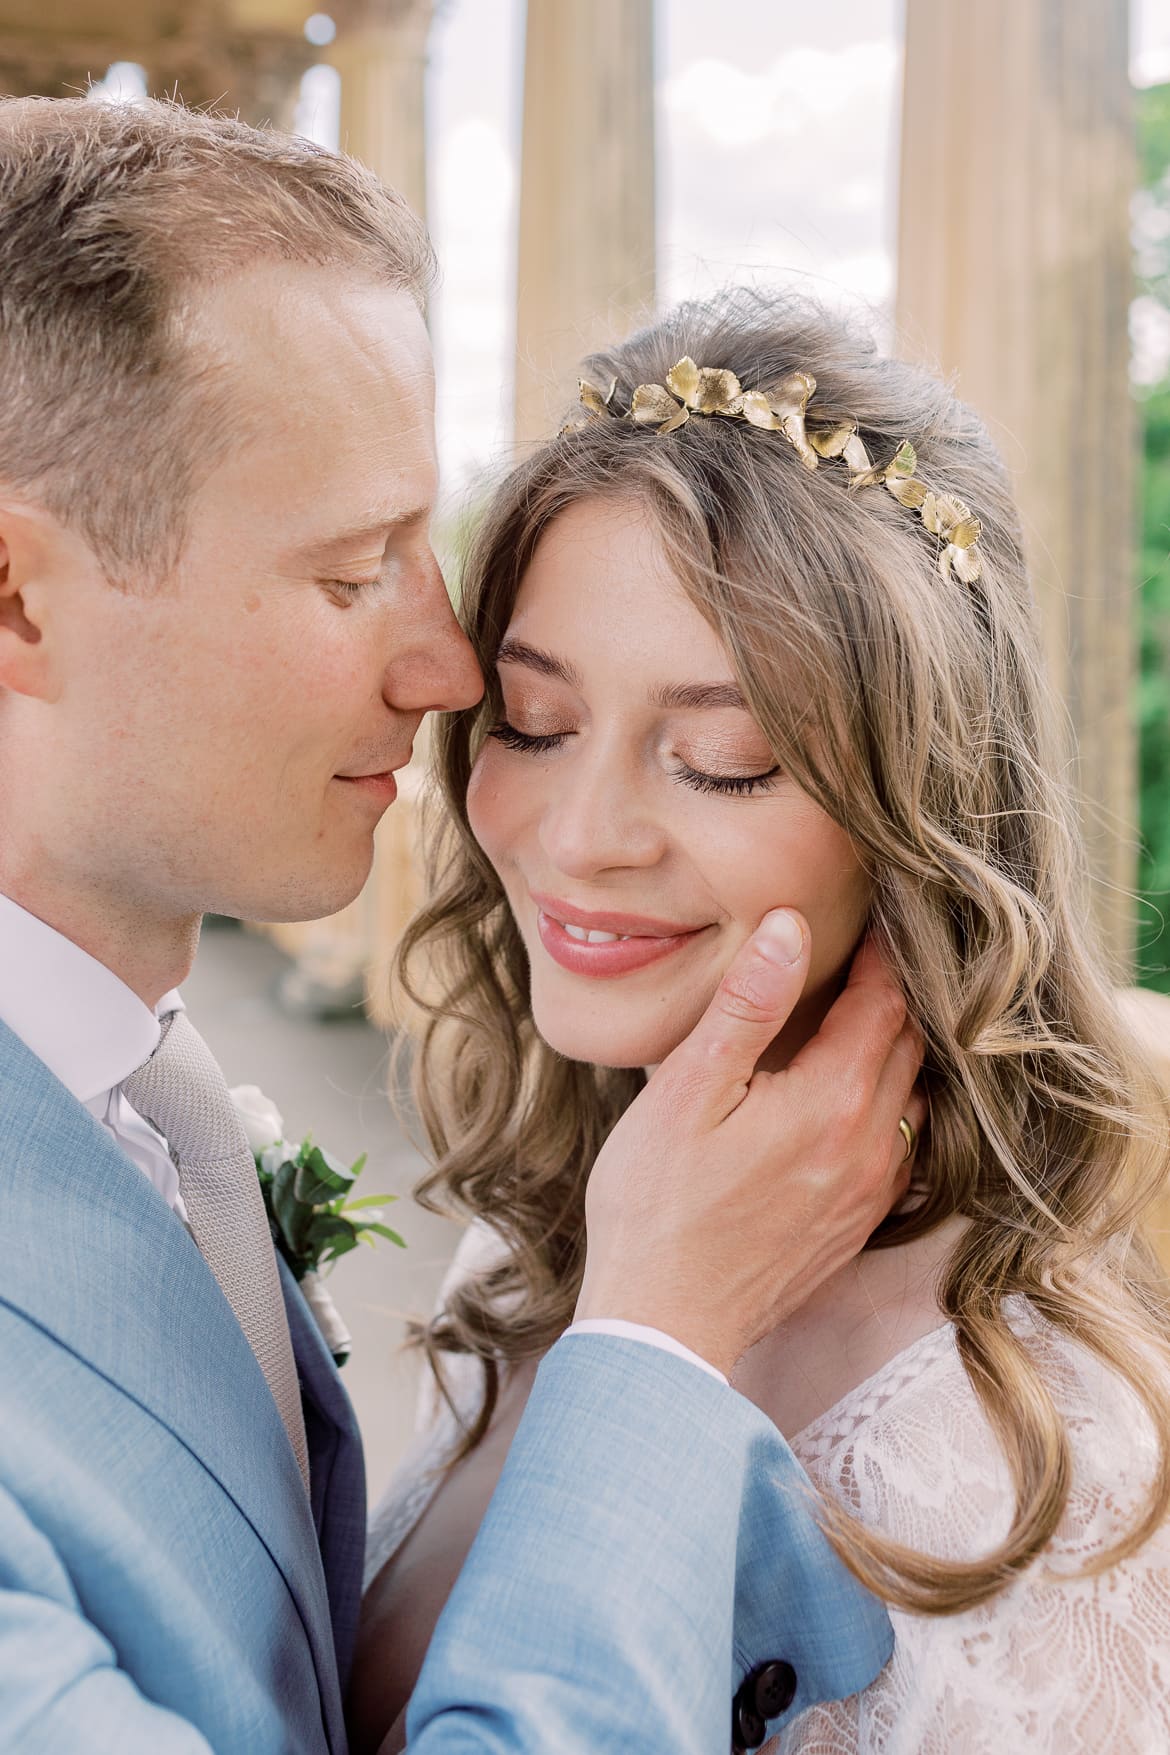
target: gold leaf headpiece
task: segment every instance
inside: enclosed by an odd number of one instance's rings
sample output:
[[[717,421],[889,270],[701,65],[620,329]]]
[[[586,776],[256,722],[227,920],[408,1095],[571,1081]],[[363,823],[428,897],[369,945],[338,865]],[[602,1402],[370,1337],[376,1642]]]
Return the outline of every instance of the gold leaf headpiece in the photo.
[[[938,569],[947,583],[953,575],[968,585],[979,580],[983,564],[977,545],[981,530],[980,520],[955,496],[933,489],[916,477],[917,457],[911,442],[903,441],[888,464],[874,467],[853,420],[829,426],[807,426],[806,411],[817,386],[814,376],[802,370],[793,371],[768,391],[744,391],[736,374],[726,369],[699,367],[688,355],[670,369],[664,385],[642,384],[635,389],[629,411],[621,415],[613,406],[618,381],[614,379],[605,391],[581,378],[578,395],[587,414],[561,430],[568,431],[602,417],[626,419],[640,426],[653,426],[661,436],[678,430],[694,415],[741,419],[754,426],[783,433],[809,471],[817,469],[820,459],[842,459],[848,470],[851,491],[883,484],[900,505],[917,512],[927,530],[938,539]]]

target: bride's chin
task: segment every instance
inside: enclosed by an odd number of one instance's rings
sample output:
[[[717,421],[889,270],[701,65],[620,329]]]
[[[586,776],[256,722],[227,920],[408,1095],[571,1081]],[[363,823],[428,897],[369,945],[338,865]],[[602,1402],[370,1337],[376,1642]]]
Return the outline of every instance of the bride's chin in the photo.
[[[544,1020],[537,1013],[535,1020],[539,1034],[549,1047],[566,1059],[616,1070],[656,1065],[668,1055],[681,1039],[675,1032],[637,1030],[626,1033],[612,1027],[592,1031],[566,1019]]]

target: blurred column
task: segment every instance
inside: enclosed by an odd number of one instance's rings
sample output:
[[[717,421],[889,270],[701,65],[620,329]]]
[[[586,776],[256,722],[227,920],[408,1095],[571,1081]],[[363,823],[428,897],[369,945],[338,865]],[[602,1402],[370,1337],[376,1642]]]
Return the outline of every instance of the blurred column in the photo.
[[[159,40],[142,51],[138,58],[146,70],[149,95],[162,96],[175,92],[188,108],[208,108],[219,113],[234,114],[254,126],[292,132],[302,75],[314,57],[299,34],[285,38],[232,32],[210,43],[196,40],[177,41]]]
[[[350,12],[328,56],[341,75],[340,143],[342,150],[366,163],[382,180],[403,194],[418,214],[426,213],[425,78],[428,40],[435,0],[362,0]]]
[[[958,391],[987,421],[1014,476],[1053,674],[1070,713],[1077,744],[1085,829],[1098,885],[1099,914],[1112,949],[1125,967],[1132,961],[1136,820],[1133,581],[1135,424],[1127,377],[1131,258],[1127,210],[1134,176],[1125,0],[907,0],[898,256],[897,324],[902,351],[954,376]]]
[[[324,921],[269,928],[270,935],[295,959],[280,985],[280,996],[287,1009],[317,1015],[344,1012],[363,1003],[374,1022],[389,1025],[389,968],[400,933],[419,898],[421,864],[416,843],[419,777],[426,750],[426,725],[416,739],[416,763],[399,777],[399,797],[378,826],[372,872],[361,894],[347,909]],[[433,0],[364,0],[339,12],[339,32],[327,55],[341,78],[340,146],[404,195],[416,212],[426,215],[425,73]]]
[[[630,330],[653,302],[655,286],[655,198],[653,0],[528,0],[527,12],[518,268],[515,433],[520,443],[542,439],[573,396],[575,366],[583,353]]]

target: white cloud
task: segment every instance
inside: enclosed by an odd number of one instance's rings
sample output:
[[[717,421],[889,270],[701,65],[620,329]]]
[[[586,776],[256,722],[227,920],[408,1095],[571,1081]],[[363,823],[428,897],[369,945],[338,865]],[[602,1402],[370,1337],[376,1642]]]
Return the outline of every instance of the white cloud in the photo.
[[[837,118],[849,117],[855,127],[857,106],[885,100],[897,70],[899,55],[893,42],[857,43],[837,52],[802,46],[785,52],[758,74],[721,59],[706,58],[692,62],[663,84],[661,98],[666,113],[689,121],[719,146],[757,145],[771,138],[796,138]],[[814,137],[807,142],[813,152],[822,144]]]
[[[784,281],[807,276],[821,298],[880,304],[889,297],[893,281],[892,223],[893,147],[896,134],[900,49],[893,37],[830,48],[802,45],[780,53],[757,73],[712,57],[692,59],[664,82],[660,115],[661,221],[660,295],[665,303],[702,294],[720,284],[741,279]]]
[[[509,291],[513,281],[515,165],[500,125],[475,114],[455,123],[440,141],[435,162],[433,194],[437,238],[443,266],[443,279],[435,301],[433,321],[438,386],[436,416],[443,473],[454,490],[508,432],[511,415],[511,359],[514,320]]]
[[[843,0],[813,12],[792,0],[723,0],[715,18],[709,0],[672,0],[658,11],[662,70],[658,86],[659,302],[664,306],[733,280],[771,283],[803,277],[825,301],[883,306],[892,287],[893,162],[900,64],[899,9],[892,0]],[[444,272],[433,323],[439,379],[438,421],[443,472],[450,490],[507,442],[510,426],[514,312],[518,132],[523,14],[518,0],[479,0],[444,12],[431,46],[431,221]]]
[[[1130,376],[1133,382],[1143,388],[1159,385],[1170,375],[1170,312],[1157,300],[1148,296],[1140,296],[1130,305],[1129,324],[1131,344]]]

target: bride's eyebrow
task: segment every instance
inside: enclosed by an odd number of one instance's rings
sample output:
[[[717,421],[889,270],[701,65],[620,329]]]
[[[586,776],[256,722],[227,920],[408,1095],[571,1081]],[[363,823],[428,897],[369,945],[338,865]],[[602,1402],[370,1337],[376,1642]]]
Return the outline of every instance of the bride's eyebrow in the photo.
[[[673,709],[733,708],[749,710],[740,690],[732,681],[706,684],[697,683],[663,686],[651,692],[651,704]]]
[[[513,638],[505,638],[496,654],[496,664],[507,663],[518,664],[579,690],[582,686],[582,677],[576,669],[550,653]]]
[[[737,685],[732,682],[663,685],[651,691],[649,699],[653,705],[675,710],[686,710],[710,708],[731,708],[750,711]],[[496,664],[515,663],[579,690],[583,687],[581,674],[573,667],[551,653],[509,636],[502,642],[496,655]]]

